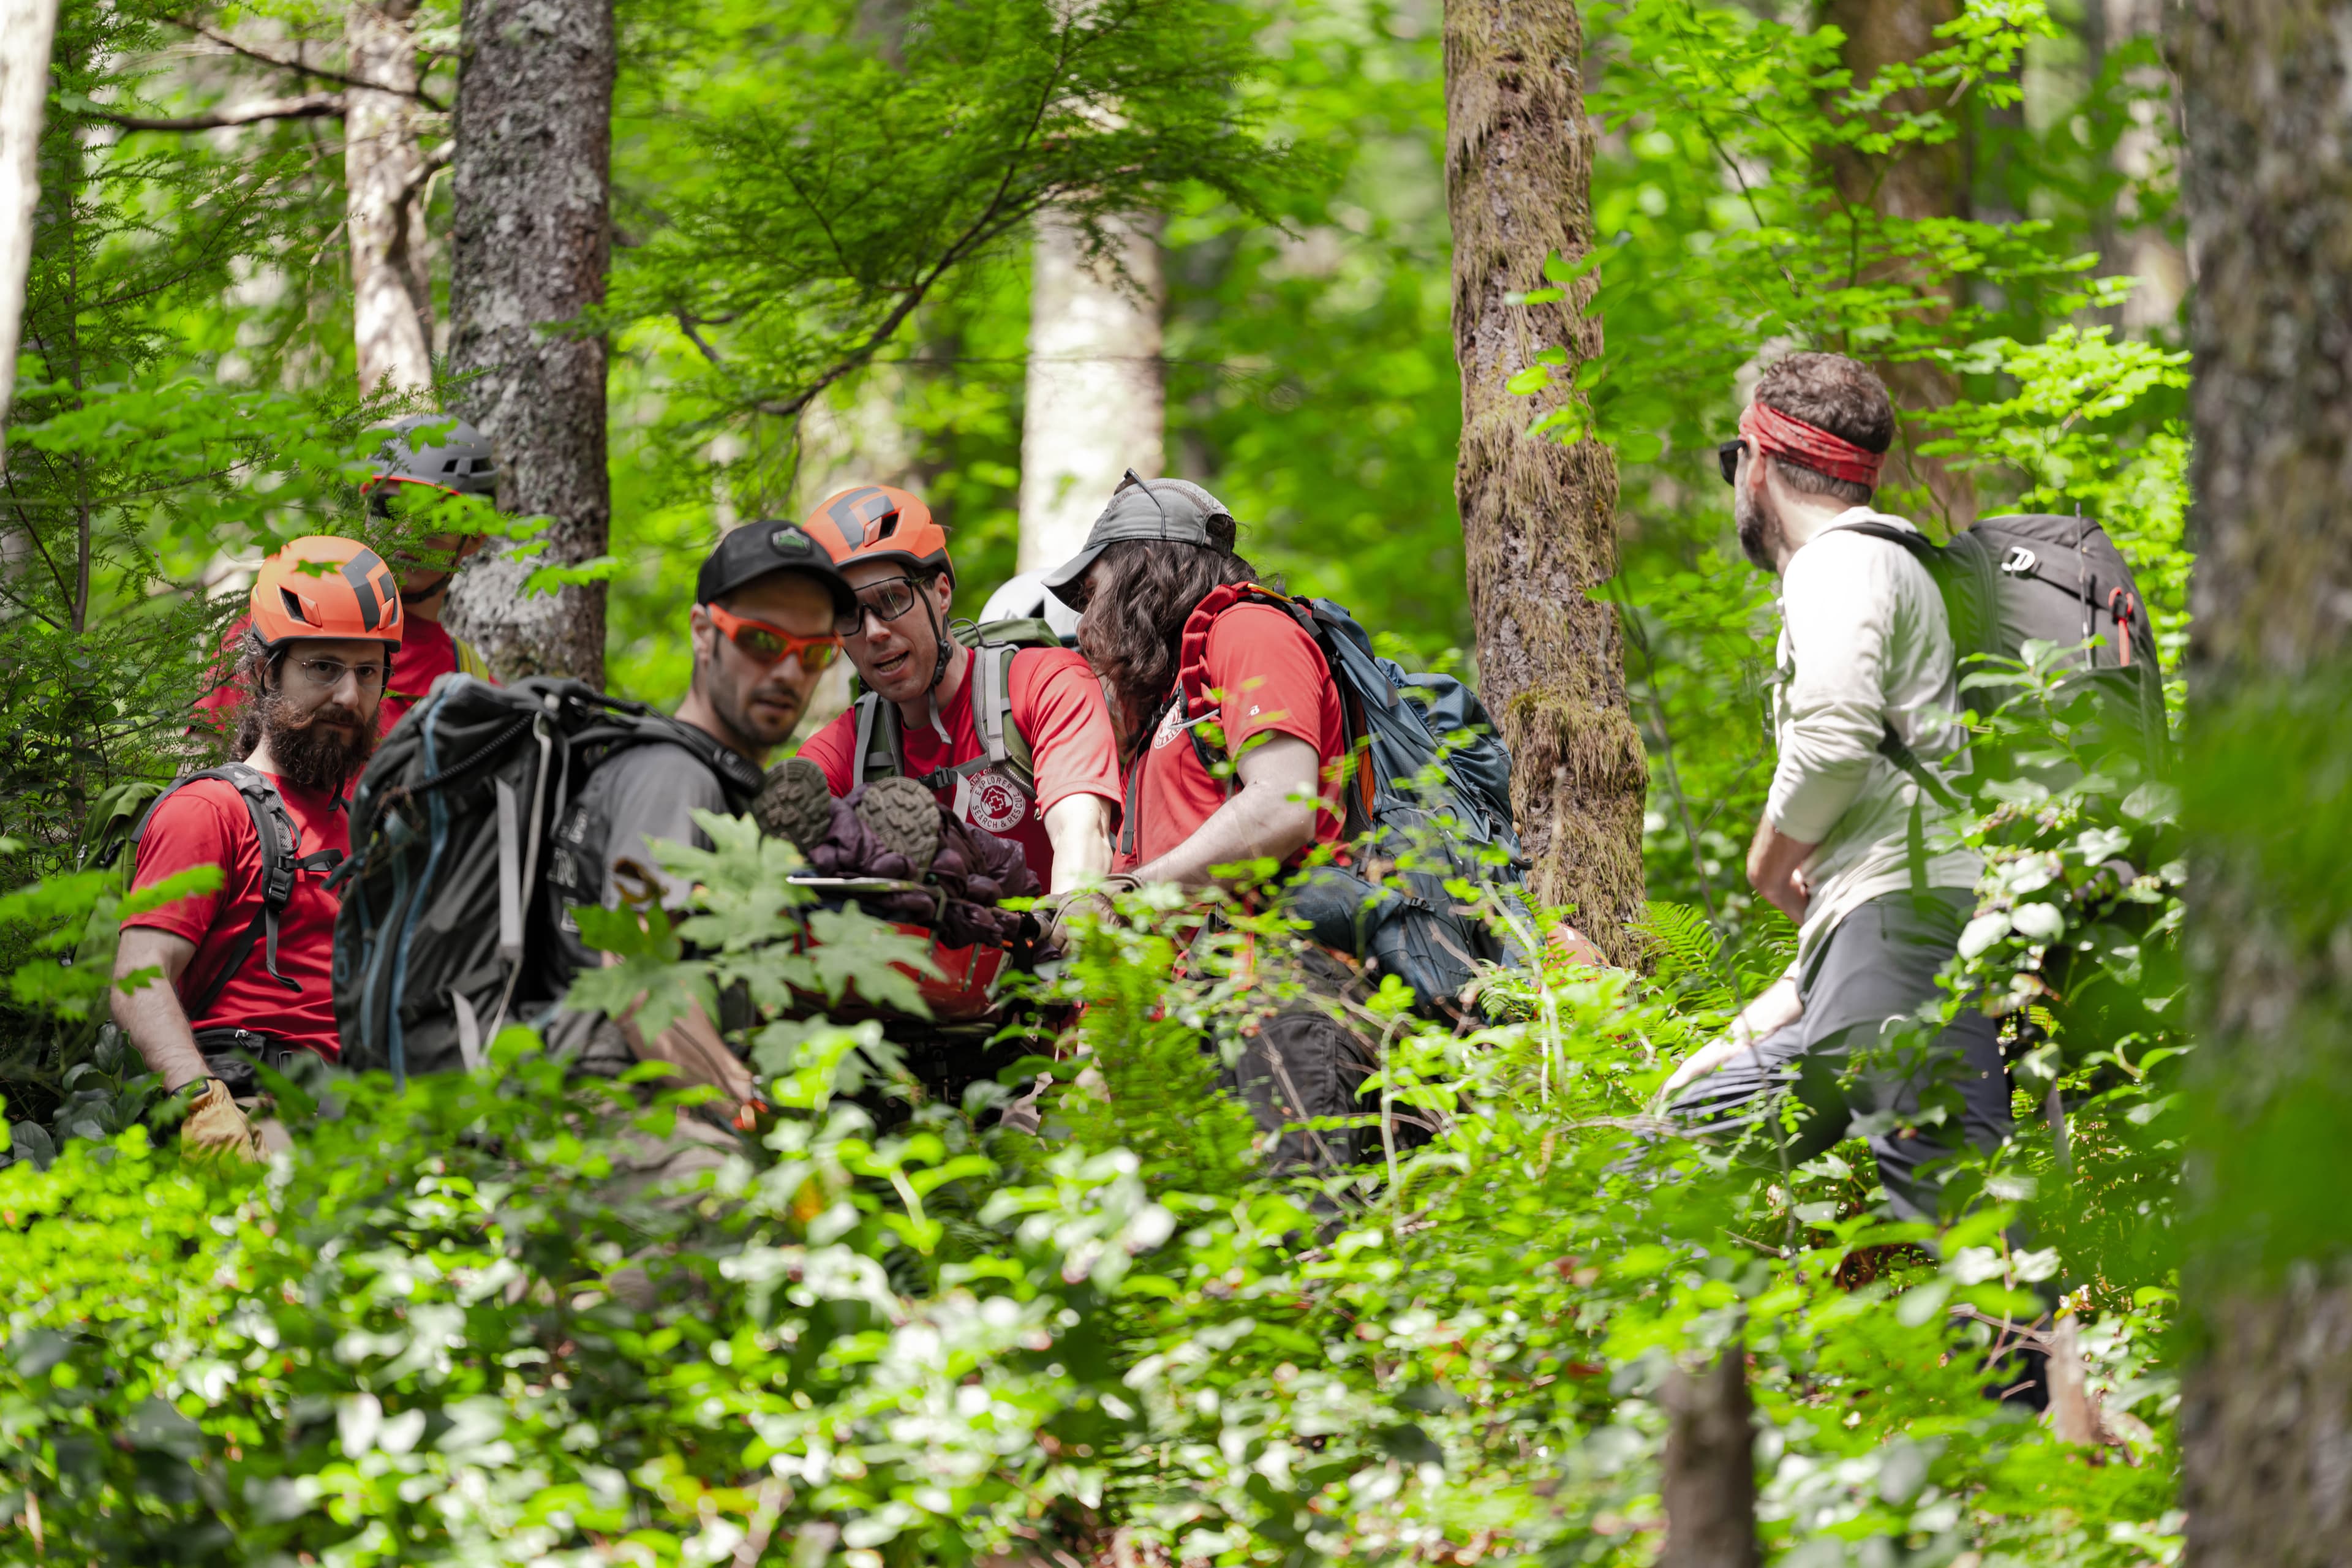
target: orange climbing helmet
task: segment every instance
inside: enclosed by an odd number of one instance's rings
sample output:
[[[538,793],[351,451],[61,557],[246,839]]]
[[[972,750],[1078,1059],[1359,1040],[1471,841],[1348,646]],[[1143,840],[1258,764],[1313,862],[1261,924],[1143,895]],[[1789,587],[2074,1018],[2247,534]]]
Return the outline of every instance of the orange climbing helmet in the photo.
[[[250,602],[252,626],[269,647],[293,638],[374,639],[396,651],[403,637],[404,615],[397,582],[392,570],[378,554],[357,541],[333,536],[309,536],[293,541],[264,562],[253,585]]]
[[[868,485],[847,488],[824,500],[811,512],[802,527],[831,555],[837,567],[854,561],[901,560],[922,572],[943,572],[952,584],[954,576],[944,530],[934,521],[928,506],[912,493],[890,486]]]

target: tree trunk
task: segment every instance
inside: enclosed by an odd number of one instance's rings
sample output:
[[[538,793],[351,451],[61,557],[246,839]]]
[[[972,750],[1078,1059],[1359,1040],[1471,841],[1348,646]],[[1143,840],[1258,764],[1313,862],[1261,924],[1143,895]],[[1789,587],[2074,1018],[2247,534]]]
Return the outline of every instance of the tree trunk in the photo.
[[[1580,18],[1575,0],[1446,0],[1444,22],[1448,137],[1447,193],[1453,228],[1453,323],[1463,387],[1464,426],[1457,479],[1482,694],[1515,758],[1512,797],[1538,898],[1576,906],[1576,921],[1613,959],[1635,956],[1626,922],[1640,911],[1643,888],[1640,853],[1647,767],[1625,695],[1620,628],[1613,610],[1588,595],[1616,571],[1614,456],[1590,437],[1570,445],[1526,435],[1530,421],[1573,398],[1568,377],[1601,347],[1600,323],[1581,313],[1592,284],[1573,288],[1565,302],[1530,307],[1509,303],[1509,293],[1541,289],[1547,255],[1576,259],[1591,250],[1590,151],[1581,102]],[[1549,390],[1532,398],[1512,395],[1506,384],[1553,345],[1569,354]]]
[[[1965,138],[1957,137],[1936,146],[1911,145],[1899,157],[1866,156],[1841,148],[1830,156],[1832,182],[1844,202],[1887,218],[1910,220],[1966,216],[1969,170]],[[1915,416],[1956,402],[1960,393],[1956,376],[1934,360],[1916,360],[1875,364],[1892,397],[1900,423],[1889,483],[1927,489],[1938,520],[1948,531],[1970,525],[1976,516],[1973,486],[1968,476],[1914,451],[1917,441],[1933,437],[1919,428]],[[1887,64],[1912,61],[1942,47],[1935,30],[1959,16],[1960,0],[1821,0],[1817,24],[1836,26],[1845,35],[1840,57],[1857,85],[1866,83]],[[1948,110],[1940,94],[1925,90],[1894,94],[1885,105],[1888,116]],[[1897,269],[1893,276],[1925,292],[1948,291],[1954,279],[1916,267]]]
[[[605,587],[593,582],[526,598],[522,584],[537,565],[584,563],[606,552],[611,511],[606,457],[606,344],[601,336],[562,325],[604,300],[607,268],[611,101],[616,62],[612,0],[463,0],[464,51],[457,89],[449,368],[453,377],[475,376],[456,394],[460,409],[494,444],[499,466],[499,506],[511,514],[550,517],[545,552],[522,560],[503,548],[457,578],[446,619],[453,631],[474,643],[502,678],[557,673],[603,684]]]
[[[1163,287],[1154,226],[1143,221],[1121,226],[1118,258],[1129,275],[1123,281],[1108,265],[1090,268],[1072,226],[1050,215],[1041,220],[1034,248],[1032,307],[1022,455],[1017,571],[1046,571],[1075,555],[1126,470],[1154,479],[1163,472],[1164,387],[1161,364]]]
[[[1671,1421],[1663,1460],[1662,1495],[1668,1528],[1657,1568],[1756,1568],[1761,1560],[1755,1527],[1756,1496],[1753,1407],[1746,1376],[1744,1347],[1736,1340],[1712,1365],[1696,1375],[1678,1367],[1669,1373],[1661,1396]]]
[[[2346,113],[2352,0],[2181,0],[2172,45],[2188,132],[2181,194],[2199,276],[2191,304],[2194,522],[2201,538],[2194,584],[2188,826],[2196,867],[2189,929],[2199,1008],[2189,1191],[2197,1203],[2183,1290],[2202,1352],[2187,1373],[2181,1417],[2189,1563],[2198,1568],[2294,1568],[2342,1562],[2352,1526],[2352,1240],[2341,1210],[2352,1131],[2352,895],[2343,877],[2347,765],[2352,764],[2352,513],[2344,500],[2352,452],[2352,155]]]
[[[358,375],[362,396],[383,390],[425,390],[433,384],[430,350],[431,297],[423,190],[425,168],[418,134],[416,49],[410,29],[417,0],[354,0],[346,15],[346,43],[350,74],[358,80],[380,84],[384,91],[350,88],[345,97],[346,225],[351,252]]]
[[[7,40],[0,51],[0,441],[5,441],[5,427],[12,398],[29,263],[32,252],[38,183],[39,145],[47,95],[50,49],[57,13],[57,0],[0,0],[0,37]],[[5,445],[0,445],[0,471],[5,471]]]
[[[800,456],[794,484],[793,519],[806,517],[824,499],[856,484],[887,484],[922,492],[917,470],[917,437],[898,419],[898,409],[910,393],[909,379],[902,365],[887,363],[874,366],[846,383],[837,383],[806,410],[799,429]],[[797,731],[809,736],[850,706],[852,670],[846,659],[837,659],[820,676]]]
[[[2176,320],[2188,283],[2187,259],[2170,234],[2162,226],[2125,220],[2113,203],[2101,210],[2094,234],[2101,257],[2100,274],[2133,277],[2139,285],[2116,310],[2100,313],[2131,335],[2143,336],[2154,329],[2169,327]],[[2158,0],[2084,0],[2083,28],[2088,77],[2095,82],[2111,51],[2138,38],[2158,35],[2163,27]],[[2165,140],[2152,106],[2141,104],[2139,122],[2121,134],[2112,152],[2116,170],[2134,179],[2147,179],[2166,153]],[[2139,67],[2127,78],[2135,87],[2169,98],[2161,66]]]

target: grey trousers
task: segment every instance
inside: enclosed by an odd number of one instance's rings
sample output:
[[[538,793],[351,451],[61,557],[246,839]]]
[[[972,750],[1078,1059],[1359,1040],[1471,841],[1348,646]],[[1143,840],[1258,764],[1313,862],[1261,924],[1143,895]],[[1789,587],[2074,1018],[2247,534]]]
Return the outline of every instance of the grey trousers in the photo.
[[[1964,889],[1932,889],[1918,898],[1905,890],[1859,906],[1835,928],[1800,979],[1804,1015],[1714,1072],[1684,1087],[1666,1110],[1694,1135],[1737,1141],[1743,1155],[1777,1166],[1783,1141],[1790,1166],[1813,1159],[1850,1135],[1867,1139],[1893,1211],[1906,1220],[1930,1222],[1951,1217],[1962,1205],[1947,1201],[1946,1184],[1962,1147],[1990,1152],[2011,1132],[2011,1091],[1997,1037],[1998,1021],[1971,1008],[1937,1032],[1909,1016],[1923,1004],[1941,999],[1935,975],[1953,952],[1974,900]]]
[[[1327,1175],[1358,1163],[1379,1146],[1379,1133],[1360,1128],[1313,1128],[1303,1124],[1315,1119],[1355,1117],[1368,1109],[1358,1100],[1362,1084],[1374,1069],[1373,1055],[1364,1041],[1314,998],[1362,997],[1362,980],[1326,953],[1302,943],[1295,957],[1268,963],[1302,994],[1267,1017],[1243,1041],[1240,1058],[1223,1075],[1224,1087],[1243,1100],[1268,1143],[1268,1163],[1276,1173]]]

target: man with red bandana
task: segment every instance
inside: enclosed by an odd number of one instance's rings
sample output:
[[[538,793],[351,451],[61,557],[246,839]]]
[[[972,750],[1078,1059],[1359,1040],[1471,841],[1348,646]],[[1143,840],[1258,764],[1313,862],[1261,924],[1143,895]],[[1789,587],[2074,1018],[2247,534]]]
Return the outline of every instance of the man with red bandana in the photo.
[[[1942,1184],[1963,1143],[1990,1151],[2010,1133],[2009,1088],[1992,1019],[1972,1007],[1940,1031],[1911,1024],[1915,1011],[1941,998],[1937,977],[1972,912],[1980,861],[1954,834],[1951,816],[1904,763],[1953,776],[1968,769],[1952,636],[1938,586],[1911,549],[1867,530],[1915,532],[1912,524],[1870,507],[1895,418],[1884,387],[1868,367],[1836,354],[1795,353],[1767,367],[1723,460],[1742,544],[1752,561],[1780,577],[1780,679],[1774,695],[1778,763],[1747,866],[1755,889],[1799,927],[1798,955],[1785,976],[1748,1005],[1727,1036],[1695,1053],[1666,1085],[1669,1112],[1702,1132],[1747,1136],[1763,1159],[1801,1163],[1865,1127],[1892,1208],[1903,1220],[1948,1218]],[[1795,1132],[1782,1131],[1785,1100],[1794,1099]]]

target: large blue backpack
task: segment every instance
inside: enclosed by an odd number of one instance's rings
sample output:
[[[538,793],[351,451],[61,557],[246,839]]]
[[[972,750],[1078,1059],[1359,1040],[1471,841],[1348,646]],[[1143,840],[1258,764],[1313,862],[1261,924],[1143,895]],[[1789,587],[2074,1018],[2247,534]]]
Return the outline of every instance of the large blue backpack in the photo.
[[[1482,963],[1523,963],[1528,956],[1475,904],[1464,904],[1444,884],[1458,879],[1484,889],[1533,931],[1523,890],[1526,867],[1510,803],[1510,758],[1475,691],[1451,676],[1412,672],[1374,652],[1370,635],[1345,609],[1328,599],[1297,600],[1253,584],[1213,590],[1194,610],[1182,635],[1180,679],[1171,701],[1204,765],[1213,770],[1222,758],[1198,721],[1213,712],[1204,668],[1207,636],[1217,615],[1244,603],[1265,604],[1292,616],[1316,640],[1339,693],[1353,769],[1345,795],[1345,834],[1351,846],[1351,863],[1312,866],[1287,888],[1288,909],[1316,941],[1355,955],[1372,971],[1396,973],[1433,1009],[1453,1007]],[[1134,854],[1137,803],[1130,799],[1122,832],[1124,851]]]

